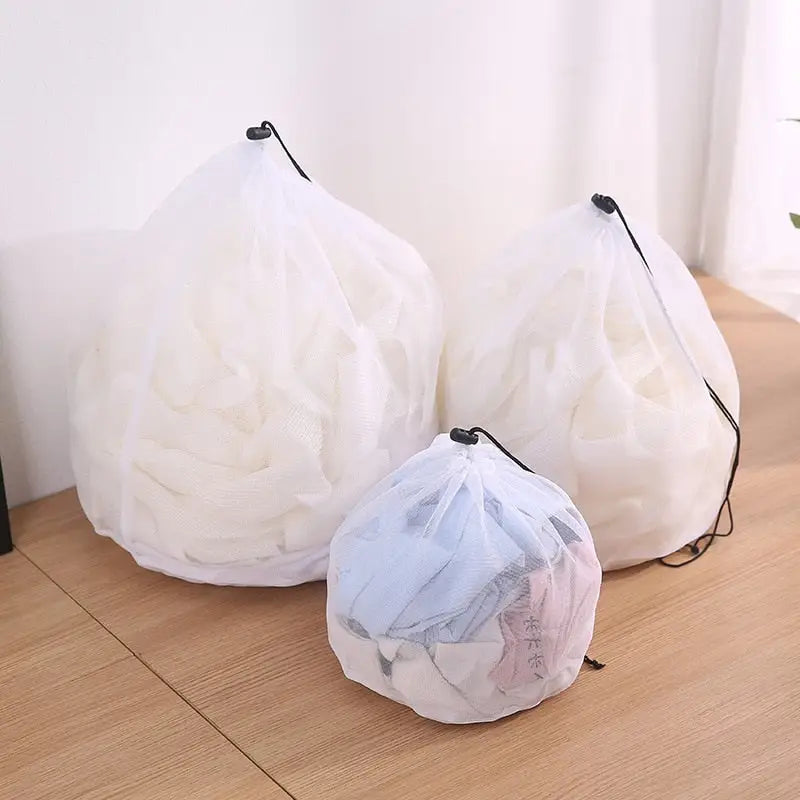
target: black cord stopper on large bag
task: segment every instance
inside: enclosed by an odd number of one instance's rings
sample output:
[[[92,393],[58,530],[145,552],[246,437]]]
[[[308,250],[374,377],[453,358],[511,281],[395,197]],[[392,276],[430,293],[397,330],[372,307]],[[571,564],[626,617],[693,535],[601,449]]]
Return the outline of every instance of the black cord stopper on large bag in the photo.
[[[479,439],[478,434],[462,428],[454,427],[449,434],[452,441],[467,445],[473,445],[478,443]]]
[[[596,193],[591,197],[591,202],[599,209],[610,215],[613,214],[616,209],[616,204],[613,198]]]
[[[740,460],[741,439],[740,426],[707,379],[703,376],[703,381],[712,400],[735,433],[735,449],[725,495],[711,529],[686,546],[692,555],[681,562],[673,563],[666,561],[664,557],[657,559],[662,565],[673,568],[681,567],[694,561],[705,553],[717,537],[726,537],[732,535],[734,528],[734,522],[730,496]],[[617,203],[612,197],[595,193],[590,200],[597,208],[610,215],[616,212],[625,229],[632,244],[648,272],[652,276],[652,271],[643,252]],[[729,521],[729,529],[725,534],[718,531],[722,516],[727,506]]]
[[[272,131],[265,121],[260,126],[250,127],[246,130],[246,139],[253,141],[262,140],[271,137]]]
[[[274,125],[270,122],[265,120],[259,126],[253,127],[249,127],[246,131],[246,139],[253,141],[258,141],[266,139],[273,135],[277,139],[285,153],[299,174],[308,181],[312,181],[292,155],[283,141]]]

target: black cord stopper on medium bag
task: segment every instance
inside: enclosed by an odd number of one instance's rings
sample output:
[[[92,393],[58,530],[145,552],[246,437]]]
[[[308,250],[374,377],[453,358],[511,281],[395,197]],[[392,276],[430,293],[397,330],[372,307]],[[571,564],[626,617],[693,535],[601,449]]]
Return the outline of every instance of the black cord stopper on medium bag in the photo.
[[[273,135],[277,139],[285,153],[299,174],[305,179],[310,182],[311,180],[292,155],[283,141],[274,125],[271,122],[264,120],[260,126],[251,127],[246,130],[246,139],[253,141],[258,141],[266,139]]]
[[[735,446],[733,459],[724,497],[711,529],[694,541],[684,546],[689,548],[691,556],[681,562],[673,563],[666,561],[664,557],[657,559],[662,565],[673,568],[681,567],[694,561],[705,553],[717,537],[726,537],[732,535],[734,528],[734,522],[730,496],[740,460],[741,438],[740,428],[736,420],[707,379],[703,376],[703,381],[712,400],[735,433]],[[632,244],[652,278],[653,274],[645,256],[616,201],[611,197],[595,193],[591,199],[592,203],[603,212],[610,215],[616,212],[625,229]],[[718,531],[721,519],[727,506],[729,520],[729,530],[723,534]]]

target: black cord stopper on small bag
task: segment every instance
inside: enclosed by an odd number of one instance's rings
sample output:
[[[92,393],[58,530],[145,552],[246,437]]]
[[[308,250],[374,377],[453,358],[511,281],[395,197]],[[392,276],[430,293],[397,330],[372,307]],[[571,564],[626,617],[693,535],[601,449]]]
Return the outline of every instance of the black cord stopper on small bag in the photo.
[[[478,434],[482,434],[488,439],[505,455],[522,469],[527,472],[534,474],[536,473],[510,452],[490,433],[484,429],[476,426],[468,430],[456,427],[451,430],[450,435],[451,440],[462,444],[471,445],[477,444],[479,440]]]
[[[271,122],[264,120],[259,126],[253,127],[249,127],[246,131],[246,138],[251,141],[258,141],[266,139],[273,135],[277,139],[285,153],[299,174],[305,179],[310,182],[311,180],[292,155],[286,146],[275,127]]]
[[[584,663],[596,670],[600,670],[604,668],[606,664],[591,658],[586,654],[583,659]]]

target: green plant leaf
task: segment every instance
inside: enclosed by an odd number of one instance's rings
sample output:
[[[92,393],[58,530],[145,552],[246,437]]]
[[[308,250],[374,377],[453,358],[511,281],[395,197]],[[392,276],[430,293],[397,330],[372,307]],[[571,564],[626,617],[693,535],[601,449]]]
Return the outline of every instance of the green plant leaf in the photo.
[[[790,219],[793,224],[795,228],[800,229],[800,214],[793,213],[789,213]]]

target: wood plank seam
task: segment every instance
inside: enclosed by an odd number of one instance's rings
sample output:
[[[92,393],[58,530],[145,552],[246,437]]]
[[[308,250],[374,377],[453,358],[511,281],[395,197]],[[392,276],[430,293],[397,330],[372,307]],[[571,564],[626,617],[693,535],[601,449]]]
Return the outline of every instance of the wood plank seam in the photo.
[[[299,799],[270,774],[266,770],[260,763],[242,748],[210,718],[190,701],[174,686],[167,680],[150,664],[132,649],[128,644],[96,617],[78,600],[72,595],[30,557],[16,544],[15,549],[36,569],[42,574],[106,632],[117,641],[120,645],[184,703],[232,746],[238,752],[243,756],[288,797],[292,800]]]

